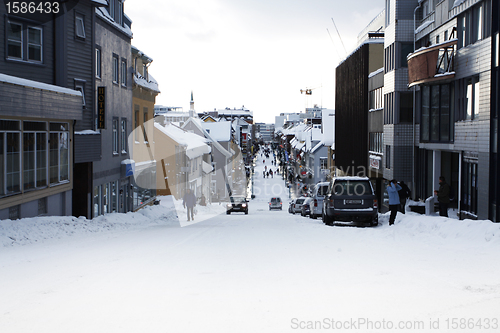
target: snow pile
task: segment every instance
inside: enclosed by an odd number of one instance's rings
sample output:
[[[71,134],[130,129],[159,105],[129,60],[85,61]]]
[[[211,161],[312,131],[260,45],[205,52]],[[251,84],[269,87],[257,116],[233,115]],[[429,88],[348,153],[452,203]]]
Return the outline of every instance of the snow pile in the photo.
[[[45,241],[51,239],[60,239],[65,237],[99,233],[124,231],[131,230],[148,226],[169,223],[175,224],[178,223],[176,212],[173,208],[172,197],[161,197],[161,205],[146,207],[135,213],[131,212],[125,214],[121,213],[112,213],[89,220],[83,217],[78,218],[70,216],[56,216],[29,218],[17,220],[0,220],[0,247],[31,244]]]
[[[389,227],[388,222],[391,213],[379,215],[379,223],[388,230],[394,229],[412,239],[419,239],[427,241],[436,237],[447,240],[449,242],[456,241],[462,244],[495,243],[500,245],[500,224],[485,220],[474,221],[472,220],[459,220],[452,218],[445,218],[437,216],[427,216],[409,212],[405,214],[398,213],[395,226]]]

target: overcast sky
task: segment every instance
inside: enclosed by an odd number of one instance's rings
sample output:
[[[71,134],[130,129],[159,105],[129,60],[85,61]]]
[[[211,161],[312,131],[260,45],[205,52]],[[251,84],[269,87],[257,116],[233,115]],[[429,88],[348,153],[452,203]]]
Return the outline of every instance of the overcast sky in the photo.
[[[274,122],[274,117],[282,112],[299,112],[315,104],[328,108],[334,109],[334,69],[346,54],[332,21],[332,17],[336,24],[348,54],[354,49],[358,33],[384,8],[384,0],[171,0],[126,0],[125,5],[126,14],[133,20],[132,28],[134,35],[132,44],[154,59],[149,72],[159,83],[161,93],[157,98],[157,104],[182,107],[186,112],[189,108],[191,89],[194,94],[196,112],[227,108],[246,108],[254,111],[254,120],[258,122]],[[315,88],[312,95],[307,97],[299,91],[308,88]]]

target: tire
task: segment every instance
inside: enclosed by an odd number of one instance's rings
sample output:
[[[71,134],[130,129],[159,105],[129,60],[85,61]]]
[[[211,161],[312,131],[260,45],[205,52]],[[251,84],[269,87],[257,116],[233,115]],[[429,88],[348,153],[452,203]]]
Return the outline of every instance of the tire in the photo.
[[[326,214],[324,214],[323,221],[326,225],[331,226],[333,225],[333,219],[331,218]]]
[[[229,215],[230,215],[230,211],[227,211],[226,214]]]
[[[248,210],[246,210],[245,213],[245,215],[248,215]]]

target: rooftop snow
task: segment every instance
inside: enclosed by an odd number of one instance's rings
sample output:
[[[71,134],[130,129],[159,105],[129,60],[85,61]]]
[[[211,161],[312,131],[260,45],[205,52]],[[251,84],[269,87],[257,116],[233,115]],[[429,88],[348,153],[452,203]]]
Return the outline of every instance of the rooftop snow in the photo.
[[[7,75],[0,73],[0,82],[31,88],[49,91],[59,93],[77,96],[82,96],[81,92],[67,88],[57,86],[26,79],[21,78]]]
[[[137,73],[133,76],[134,78],[134,82],[138,85],[144,88],[151,90],[155,92],[160,93],[159,87],[157,82],[149,73],[149,81],[148,81],[142,76]]]
[[[133,34],[131,29],[125,24],[122,26],[115,22],[115,21],[109,14],[106,8],[98,7],[95,9],[97,16],[98,16],[109,23],[128,36],[128,37],[133,38]]]

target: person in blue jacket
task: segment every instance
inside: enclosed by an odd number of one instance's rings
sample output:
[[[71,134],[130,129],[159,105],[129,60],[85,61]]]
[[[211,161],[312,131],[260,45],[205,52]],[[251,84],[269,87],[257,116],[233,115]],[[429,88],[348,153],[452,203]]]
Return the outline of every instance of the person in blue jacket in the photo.
[[[398,209],[400,205],[400,201],[398,191],[402,189],[400,185],[396,183],[398,182],[394,178],[393,181],[392,179],[387,187],[387,190],[389,198],[389,208],[391,212],[390,216],[389,225],[393,225],[397,215]]]

